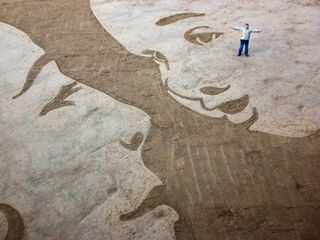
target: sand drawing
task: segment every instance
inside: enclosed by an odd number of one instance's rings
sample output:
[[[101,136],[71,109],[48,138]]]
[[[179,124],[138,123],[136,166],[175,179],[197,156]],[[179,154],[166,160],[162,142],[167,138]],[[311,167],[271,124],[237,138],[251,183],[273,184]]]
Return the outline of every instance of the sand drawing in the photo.
[[[288,49],[287,43],[280,40],[287,30],[279,34],[279,46],[270,47],[268,37],[260,43],[269,47],[264,52],[264,59],[275,53],[275,58],[283,60],[281,65],[267,64],[259,56],[247,63],[226,56],[233,45],[227,38],[231,34],[227,29],[228,24],[234,23],[243,13],[236,1],[216,1],[208,13],[207,3],[212,1],[111,1],[90,0],[72,5],[82,14],[74,14],[72,32],[78,34],[55,35],[56,28],[63,26],[56,23],[42,35],[28,31],[29,25],[14,25],[14,19],[9,18],[5,21],[28,33],[29,37],[45,51],[30,67],[24,86],[18,92],[13,101],[18,101],[31,92],[42,67],[54,60],[61,73],[69,78],[68,82],[60,85],[57,91],[41,107],[41,118],[54,116],[55,111],[73,111],[82,105],[75,102],[74,97],[88,87],[121,103],[143,111],[147,116],[144,124],[151,125],[145,130],[131,128],[124,136],[118,135],[114,142],[127,154],[140,154],[144,164],[148,169],[145,174],[152,179],[143,195],[128,209],[122,209],[119,224],[125,225],[149,217],[151,212],[155,212],[154,217],[165,217],[169,228],[174,224],[176,239],[210,239],[215,236],[219,239],[255,239],[256,235],[272,239],[291,238],[306,234],[317,236],[317,231],[308,231],[319,222],[317,196],[310,194],[318,189],[313,183],[318,181],[317,167],[304,168],[303,166],[316,166],[319,153],[319,106],[318,101],[319,89],[314,86],[318,77],[314,73],[315,62],[301,65],[300,71],[304,74],[298,76],[292,62],[283,58],[278,48]],[[256,22],[262,26],[271,10],[276,17],[279,12],[268,3]],[[67,21],[70,5],[59,4],[59,21]],[[312,38],[306,51],[313,56],[312,50],[318,43]],[[293,3],[289,3],[287,15],[298,11]],[[301,218],[308,219],[305,225],[296,230]],[[106,198],[111,199],[115,191],[111,186]],[[84,15],[88,29],[80,24]],[[305,8],[311,17],[317,13]],[[306,83],[302,82],[306,74],[310,80]],[[294,70],[290,72],[283,70],[284,66]],[[103,234],[103,226],[95,232]],[[161,180],[162,184],[151,174],[149,170]],[[295,52],[290,52],[290,57],[297,57]],[[123,61],[131,67],[123,68]],[[155,211],[161,206],[166,211]],[[81,225],[72,231],[82,230]],[[303,39],[298,39],[295,43],[300,44]],[[288,88],[289,84],[300,88]],[[73,107],[61,107],[75,103]],[[171,208],[179,215],[179,221]],[[123,121],[130,126],[132,121]],[[279,81],[272,81],[278,76]],[[311,22],[309,28],[314,27]],[[130,234],[137,234],[132,230]]]

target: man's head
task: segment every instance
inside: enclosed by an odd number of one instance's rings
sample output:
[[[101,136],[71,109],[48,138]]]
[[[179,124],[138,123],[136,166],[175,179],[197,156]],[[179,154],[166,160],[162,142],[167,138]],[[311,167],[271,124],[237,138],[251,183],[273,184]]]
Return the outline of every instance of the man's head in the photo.
[[[247,22],[245,25],[246,30],[247,29],[249,29],[249,24]]]

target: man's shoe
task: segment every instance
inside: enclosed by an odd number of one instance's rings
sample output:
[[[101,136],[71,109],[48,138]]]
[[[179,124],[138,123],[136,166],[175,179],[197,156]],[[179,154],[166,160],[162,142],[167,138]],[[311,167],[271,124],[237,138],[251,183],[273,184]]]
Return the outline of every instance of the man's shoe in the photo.
[[[246,57],[249,57],[249,55],[246,55]]]
[[[239,58],[241,55],[242,54],[238,54]]]

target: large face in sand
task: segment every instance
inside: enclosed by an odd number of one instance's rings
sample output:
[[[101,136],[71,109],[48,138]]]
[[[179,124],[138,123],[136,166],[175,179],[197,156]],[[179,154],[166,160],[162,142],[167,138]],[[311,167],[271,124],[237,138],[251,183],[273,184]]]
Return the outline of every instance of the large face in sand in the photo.
[[[119,140],[130,142],[131,138],[138,130],[146,135],[150,126],[148,118],[145,114],[137,109],[118,102],[106,95],[85,85],[77,83],[60,72],[54,61],[46,65],[41,71],[31,88],[16,100],[11,98],[21,90],[32,64],[45,52],[31,42],[27,35],[8,25],[0,23],[0,48],[2,53],[0,57],[1,66],[0,71],[1,117],[0,166],[0,202],[9,204],[18,209],[25,220],[27,239],[94,239],[110,238],[115,239],[129,238],[137,227],[147,239],[152,239],[155,234],[168,238],[172,237],[172,228],[177,216],[173,210],[166,207],[160,207],[141,218],[131,222],[122,223],[119,219],[119,214],[131,211],[138,206],[152,188],[160,184],[160,180],[142,164],[140,149],[131,152],[120,145]],[[5,235],[6,229],[2,228],[3,217],[0,212],[0,238]],[[163,214],[159,219],[157,211]]]
[[[160,1],[133,1],[91,0],[91,7],[96,17],[109,33],[130,51],[139,55],[150,56],[159,64],[163,83],[173,90],[171,94],[177,101],[200,113],[217,118],[225,116],[234,123],[241,123],[249,119],[256,108],[259,118],[249,129],[280,135],[297,137],[309,135],[320,128],[320,92],[319,85],[320,77],[318,63],[320,44],[318,37],[320,20],[314,21],[320,12],[317,8],[306,5],[299,5],[291,1],[269,1],[255,0],[254,4],[250,1],[211,1],[207,0],[191,1],[166,0]],[[252,27],[262,28],[265,32],[253,36],[251,43],[252,58],[235,58],[239,35],[229,27],[235,25],[243,26],[245,22],[250,22]],[[199,104],[202,98],[204,104]]]

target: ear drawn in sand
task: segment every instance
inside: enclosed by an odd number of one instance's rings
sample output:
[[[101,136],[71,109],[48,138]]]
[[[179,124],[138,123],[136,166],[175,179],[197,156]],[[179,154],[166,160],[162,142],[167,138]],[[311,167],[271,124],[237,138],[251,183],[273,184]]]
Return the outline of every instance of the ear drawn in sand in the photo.
[[[19,212],[14,208],[8,204],[0,203],[0,212],[1,212],[5,215],[7,220],[8,226],[7,234],[5,240],[21,240],[23,239],[25,227],[23,219]]]

